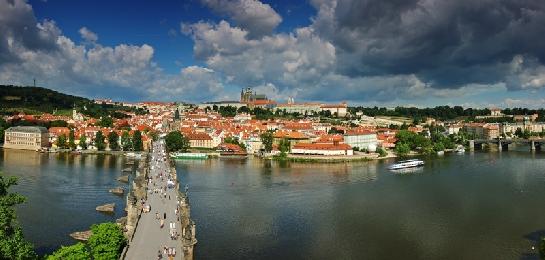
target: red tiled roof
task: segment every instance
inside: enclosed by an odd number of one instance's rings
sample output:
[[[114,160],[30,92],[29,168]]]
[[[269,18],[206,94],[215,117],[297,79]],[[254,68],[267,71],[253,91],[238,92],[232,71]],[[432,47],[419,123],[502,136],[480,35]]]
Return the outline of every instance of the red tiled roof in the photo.
[[[63,134],[68,135],[70,131],[71,130],[67,127],[50,127],[48,131],[49,131],[50,134],[58,135],[62,135]]]
[[[278,131],[274,133],[273,137],[276,138],[280,138],[297,139],[307,139],[308,137],[302,133],[294,131]]]
[[[338,142],[342,142],[343,140],[343,136],[341,135],[322,135],[314,142],[317,143],[327,143]]]

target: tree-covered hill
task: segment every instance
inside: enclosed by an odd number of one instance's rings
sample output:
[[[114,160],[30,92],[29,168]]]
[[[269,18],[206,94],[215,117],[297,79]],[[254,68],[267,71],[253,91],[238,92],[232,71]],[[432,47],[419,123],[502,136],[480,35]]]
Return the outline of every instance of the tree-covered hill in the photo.
[[[71,109],[75,107],[80,112],[88,116],[96,118],[107,116],[119,118],[126,117],[126,115],[120,111],[130,111],[139,114],[147,113],[143,109],[139,109],[108,104],[97,104],[86,98],[66,94],[45,88],[39,87],[27,87],[8,85],[0,85],[0,114],[12,114],[22,112],[33,114],[38,113],[66,113],[70,115]]]
[[[40,87],[26,87],[7,85],[0,85],[0,107],[3,109],[18,109],[16,108],[28,109],[43,112],[51,113],[56,109],[60,110],[65,109],[71,109],[74,105],[79,106],[92,102],[91,100],[81,97],[74,96],[61,93],[48,89]]]

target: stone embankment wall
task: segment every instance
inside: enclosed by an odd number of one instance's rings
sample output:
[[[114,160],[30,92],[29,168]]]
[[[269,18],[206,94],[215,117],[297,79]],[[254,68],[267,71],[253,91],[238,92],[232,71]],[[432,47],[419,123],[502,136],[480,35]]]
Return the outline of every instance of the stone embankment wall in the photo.
[[[127,196],[126,206],[127,218],[124,230],[126,238],[131,241],[137,227],[139,218],[142,213],[142,206],[139,201],[147,199],[147,183],[146,179],[149,173],[148,160],[147,156],[141,159],[137,170],[136,175],[131,184],[131,189]]]

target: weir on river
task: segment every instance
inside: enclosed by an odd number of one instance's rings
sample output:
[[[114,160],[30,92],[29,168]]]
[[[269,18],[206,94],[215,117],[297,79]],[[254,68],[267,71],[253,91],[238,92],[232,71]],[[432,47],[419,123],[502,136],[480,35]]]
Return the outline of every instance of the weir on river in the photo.
[[[149,165],[142,167],[133,181],[133,188],[127,197],[127,222],[125,229],[129,242],[122,254],[122,259],[193,259],[193,248],[197,241],[195,237],[195,224],[190,218],[190,211],[189,202],[185,192],[179,192],[179,184],[175,170],[172,166],[165,150],[165,146],[163,141],[154,142],[149,161]]]

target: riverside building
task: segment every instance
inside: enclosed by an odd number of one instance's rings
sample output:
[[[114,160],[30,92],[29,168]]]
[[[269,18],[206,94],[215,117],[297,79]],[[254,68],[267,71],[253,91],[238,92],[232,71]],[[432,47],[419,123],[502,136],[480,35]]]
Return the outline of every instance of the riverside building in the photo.
[[[49,144],[49,136],[48,131],[45,127],[27,126],[18,126],[9,128],[5,131],[4,142],[4,148],[16,149],[29,150],[37,150],[43,147],[47,147]]]

